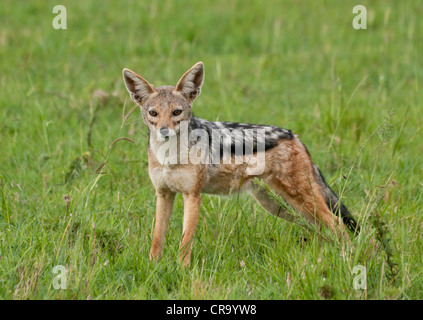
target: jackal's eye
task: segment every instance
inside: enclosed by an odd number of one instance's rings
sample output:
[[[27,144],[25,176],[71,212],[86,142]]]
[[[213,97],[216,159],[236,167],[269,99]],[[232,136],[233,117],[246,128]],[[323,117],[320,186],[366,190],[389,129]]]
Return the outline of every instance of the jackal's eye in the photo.
[[[174,110],[172,114],[175,116],[177,116],[181,115],[182,111],[183,110],[178,109],[176,110]]]
[[[149,113],[151,116],[155,117],[159,114],[154,110],[150,110]]]

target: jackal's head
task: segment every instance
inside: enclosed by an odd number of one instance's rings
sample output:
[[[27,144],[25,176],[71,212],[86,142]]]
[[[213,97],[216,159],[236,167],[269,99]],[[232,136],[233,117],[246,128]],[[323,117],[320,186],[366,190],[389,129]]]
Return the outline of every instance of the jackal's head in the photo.
[[[156,88],[142,77],[127,68],[123,69],[123,76],[126,87],[131,97],[141,108],[142,116],[145,123],[149,127],[150,131],[155,133],[160,138],[176,135],[179,131],[181,121],[188,121],[191,117],[192,102],[199,96],[204,77],[204,66],[202,62],[198,62],[182,76],[175,87],[169,86],[161,86]]]

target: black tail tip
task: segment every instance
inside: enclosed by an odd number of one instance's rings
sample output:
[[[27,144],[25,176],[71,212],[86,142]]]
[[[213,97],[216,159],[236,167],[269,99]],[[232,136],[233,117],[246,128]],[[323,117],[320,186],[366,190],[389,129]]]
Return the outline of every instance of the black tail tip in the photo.
[[[343,215],[342,218],[343,222],[347,227],[350,230],[355,234],[353,235],[358,235],[360,232],[360,227],[355,219],[349,214],[347,215]]]

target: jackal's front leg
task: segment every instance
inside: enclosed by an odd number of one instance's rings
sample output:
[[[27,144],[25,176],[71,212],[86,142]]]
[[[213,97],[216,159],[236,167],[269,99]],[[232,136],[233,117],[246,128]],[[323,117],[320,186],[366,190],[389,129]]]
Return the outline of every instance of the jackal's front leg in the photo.
[[[198,224],[200,206],[201,202],[201,194],[183,194],[184,202],[184,211],[183,228],[183,232],[181,244],[180,249],[180,259],[183,263],[184,266],[188,266],[190,262],[191,250],[195,231]]]
[[[152,245],[150,253],[150,260],[157,259],[161,257],[163,247],[165,240],[165,235],[169,222],[172,210],[175,197],[175,193],[165,193],[157,192],[156,209],[156,218]]]

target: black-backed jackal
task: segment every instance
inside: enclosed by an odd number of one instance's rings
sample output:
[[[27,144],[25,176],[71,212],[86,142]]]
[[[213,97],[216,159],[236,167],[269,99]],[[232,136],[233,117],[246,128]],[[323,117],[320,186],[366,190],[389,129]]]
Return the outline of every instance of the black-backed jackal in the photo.
[[[123,70],[124,82],[132,100],[140,106],[143,119],[149,130],[148,167],[150,177],[156,191],[156,218],[150,259],[160,258],[162,252],[167,228],[171,214],[176,193],[182,193],[184,202],[183,232],[180,250],[180,258],[185,266],[189,264],[194,233],[198,224],[201,199],[201,193],[226,195],[232,192],[247,191],[256,198],[260,205],[272,214],[291,221],[291,216],[254,182],[254,178],[260,179],[270,186],[276,194],[282,196],[286,202],[306,219],[313,223],[321,223],[334,232],[346,233],[340,219],[354,232],[358,232],[357,223],[335,194],[326,183],[319,169],[314,165],[306,148],[296,135],[289,130],[273,126],[245,124],[226,122],[212,122],[194,117],[192,113],[192,103],[199,96],[204,77],[204,66],[202,62],[198,62],[181,77],[176,86],[161,86],[156,88],[142,77],[127,68]]]

